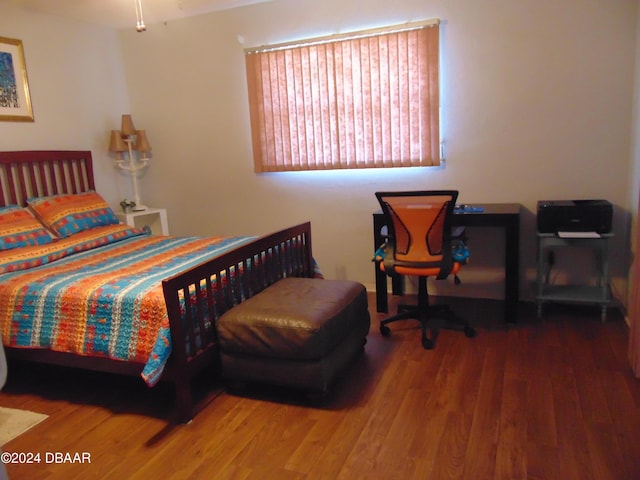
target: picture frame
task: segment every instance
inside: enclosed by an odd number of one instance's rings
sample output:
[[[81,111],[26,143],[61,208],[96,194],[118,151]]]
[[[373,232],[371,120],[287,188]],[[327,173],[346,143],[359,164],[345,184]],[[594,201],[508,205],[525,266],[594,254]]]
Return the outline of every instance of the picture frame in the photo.
[[[34,119],[28,82],[26,66],[22,42],[21,40],[3,37],[0,37],[0,121],[18,121],[33,122]]]

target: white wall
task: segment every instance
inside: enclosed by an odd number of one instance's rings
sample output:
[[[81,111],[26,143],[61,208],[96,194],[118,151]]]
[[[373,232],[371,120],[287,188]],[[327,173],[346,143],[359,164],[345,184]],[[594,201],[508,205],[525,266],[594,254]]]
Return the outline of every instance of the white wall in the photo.
[[[427,0],[324,0],[276,0],[268,3],[148,27],[142,35],[130,29],[118,32],[55,17],[27,13],[0,4],[0,30],[3,35],[23,40],[36,121],[31,124],[0,122],[0,149],[91,149],[95,158],[99,189],[113,203],[130,194],[127,180],[115,173],[106,152],[110,128],[118,128],[120,113],[132,113],[137,127],[146,129],[153,148],[153,165],[141,183],[145,203],[168,207],[172,234],[230,234],[263,233],[304,220],[312,220],[314,252],[327,278],[353,278],[373,286],[371,213],[378,208],[373,194],[377,189],[458,188],[463,202],[522,202],[522,298],[530,298],[533,277],[535,204],[538,199],[575,198],[605,198],[616,204],[614,266],[616,294],[625,299],[629,251],[630,178],[633,170],[631,151],[637,0],[521,0],[449,1]],[[253,174],[243,54],[244,47],[435,17],[442,19],[443,136],[448,150],[445,168],[276,174]],[[496,231],[471,231],[472,265],[463,273],[463,285],[453,291],[472,296],[500,297],[502,289],[502,241]],[[579,277],[591,274],[586,261],[571,266],[568,276]]]
[[[616,206],[613,263],[616,294],[625,299],[629,245],[628,227],[631,124],[637,1],[633,0],[598,1],[506,0],[452,2],[431,0],[367,1],[329,0],[278,0],[268,3],[149,27],[143,36],[132,31],[122,31],[128,86],[136,122],[146,128],[154,148],[154,163],[143,183],[147,203],[168,206],[173,234],[232,234],[265,232],[306,219],[312,220],[314,252],[326,276],[359,280],[373,286],[371,213],[378,208],[373,193],[379,189],[458,188],[461,202],[518,202],[523,204],[522,231],[523,298],[531,298],[534,261],[535,202],[541,199],[607,198]],[[448,150],[445,168],[255,175],[252,166],[243,48],[305,37],[437,17],[442,20],[443,135]],[[463,285],[454,291],[473,296],[500,297],[502,286],[502,241],[497,231],[471,231],[472,263],[463,275]],[[567,254],[571,279],[591,275],[591,263]]]
[[[629,186],[629,203],[633,221],[633,229],[637,228],[638,222],[638,205],[640,198],[640,28],[636,33],[635,72],[634,93],[632,102],[633,108],[632,131],[632,137],[630,165]],[[640,25],[640,9],[638,12],[638,25]],[[637,250],[638,246],[634,244],[632,248],[634,252]],[[632,238],[632,244],[636,239]]]
[[[107,154],[109,129],[119,128],[120,115],[128,108],[128,96],[125,81],[120,43],[117,31],[51,16],[28,13],[6,4],[0,3],[0,36],[22,40],[35,122],[0,122],[0,150],[91,150],[93,155],[97,188],[111,203],[123,197],[127,186],[120,181]]]

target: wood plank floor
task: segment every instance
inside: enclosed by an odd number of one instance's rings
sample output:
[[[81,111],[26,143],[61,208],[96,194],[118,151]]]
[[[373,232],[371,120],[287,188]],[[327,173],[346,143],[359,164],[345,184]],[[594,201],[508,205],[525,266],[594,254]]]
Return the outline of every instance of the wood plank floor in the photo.
[[[164,386],[148,389],[137,379],[21,364],[10,364],[8,385],[0,395],[0,406],[29,409],[51,415],[47,420],[2,447],[7,452],[41,452],[42,464],[6,465],[10,479],[211,479],[474,479],[627,480],[640,478],[640,381],[633,377],[627,362],[628,330],[621,317],[612,312],[606,325],[600,322],[598,308],[549,306],[542,320],[536,319],[533,305],[521,304],[521,322],[514,327],[501,324],[502,302],[456,299],[453,308],[470,319],[479,332],[476,339],[467,339],[459,332],[441,331],[434,350],[423,351],[415,322],[393,324],[391,338],[380,337],[374,299],[371,295],[372,327],[364,355],[357,359],[326,400],[310,400],[295,392],[253,387],[232,394],[213,381],[204,386],[220,390],[217,396],[188,426],[167,423],[169,390]],[[90,453],[91,463],[75,464],[45,463],[45,452]]]

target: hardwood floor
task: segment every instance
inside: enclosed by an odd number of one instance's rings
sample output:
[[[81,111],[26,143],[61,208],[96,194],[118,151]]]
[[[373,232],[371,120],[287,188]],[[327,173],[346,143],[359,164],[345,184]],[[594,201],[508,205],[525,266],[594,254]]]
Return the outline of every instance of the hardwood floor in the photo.
[[[188,426],[167,423],[169,390],[164,386],[148,389],[137,379],[21,364],[9,364],[9,381],[0,396],[0,406],[28,409],[51,415],[47,420],[2,447],[7,452],[41,452],[42,464],[6,465],[10,479],[187,479],[431,479],[558,479],[569,480],[640,479],[640,381],[632,376],[627,360],[628,330],[621,317],[612,311],[606,324],[600,323],[598,308],[548,306],[542,320],[536,319],[533,305],[521,305],[521,322],[513,327],[501,324],[501,302],[456,299],[454,309],[471,320],[479,335],[471,340],[459,332],[441,331],[433,351],[423,351],[416,322],[393,323],[391,338],[380,337],[374,299],[371,295],[372,327],[364,355],[358,358],[328,398],[311,400],[296,392],[254,387],[230,394],[214,381],[205,386],[220,393]],[[91,464],[45,463],[45,452],[90,453]]]

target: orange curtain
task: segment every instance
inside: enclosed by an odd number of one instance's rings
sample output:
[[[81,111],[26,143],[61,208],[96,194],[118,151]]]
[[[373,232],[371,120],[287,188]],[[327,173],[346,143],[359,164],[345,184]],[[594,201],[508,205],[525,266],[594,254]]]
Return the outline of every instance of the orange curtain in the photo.
[[[439,28],[436,24],[411,29],[372,34],[360,34],[337,40],[315,40],[308,43],[246,52],[246,62],[255,168],[256,172],[326,169],[440,165],[439,102]]]

